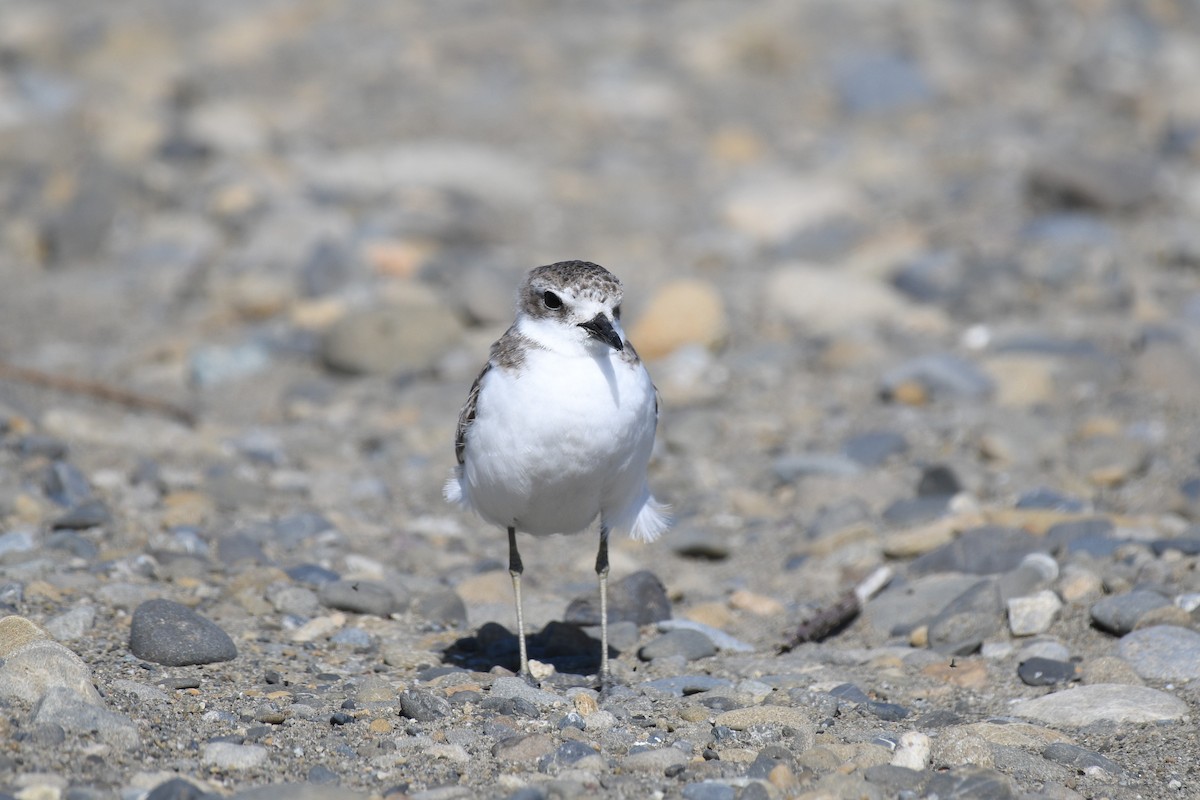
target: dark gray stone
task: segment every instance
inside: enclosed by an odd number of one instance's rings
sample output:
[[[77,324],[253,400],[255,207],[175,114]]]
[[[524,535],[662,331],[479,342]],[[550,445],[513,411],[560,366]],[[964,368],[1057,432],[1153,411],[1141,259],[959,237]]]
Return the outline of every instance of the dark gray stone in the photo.
[[[371,614],[385,618],[398,609],[398,604],[395,596],[389,588],[377,582],[362,580],[344,580],[340,579],[320,585],[318,596],[322,604],[330,608],[364,614]]]
[[[338,580],[340,576],[335,572],[315,564],[300,564],[287,569],[286,573],[294,581],[316,587]]]
[[[925,468],[918,483],[917,490],[917,497],[935,497],[952,496],[963,490],[961,483],[952,469],[945,465],[934,465]]]
[[[1133,630],[1138,620],[1148,612],[1171,604],[1171,600],[1155,591],[1145,590],[1136,590],[1125,594],[1106,597],[1092,605],[1090,612],[1094,624],[1103,630],[1116,635],[1123,635]]]
[[[882,512],[882,519],[891,526],[898,528],[909,527],[938,519],[947,513],[951,497],[943,495],[921,497],[903,498],[893,502]]]
[[[214,663],[232,660],[237,657],[237,649],[233,641],[219,626],[183,605],[163,599],[145,601],[137,607],[132,616],[130,632],[130,651],[139,659],[168,666],[181,666]]]
[[[709,638],[699,631],[687,629],[677,629],[662,635],[640,648],[638,652],[639,658],[646,661],[665,657],[680,656],[690,661],[715,655],[716,647]]]
[[[1016,797],[1012,784],[1006,776],[994,770],[974,765],[956,766],[945,772],[934,773],[926,785],[925,790],[926,796],[936,796],[941,800],[1011,800]]]
[[[964,655],[976,651],[984,640],[997,634],[1004,629],[1004,607],[997,583],[994,579],[983,579],[953,600],[929,622],[929,639],[930,647],[942,653]]]
[[[172,778],[154,787],[146,796],[145,800],[207,800],[215,796],[204,791],[192,783],[182,778]]]
[[[48,499],[65,508],[75,507],[92,498],[91,488],[86,478],[78,468],[66,461],[56,460],[46,468],[42,481],[43,491]]]
[[[1077,666],[1071,662],[1039,657],[1034,657],[1020,663],[1018,667],[1018,676],[1026,685],[1035,686],[1047,686],[1070,682],[1078,678]]]
[[[661,580],[650,571],[641,570],[609,584],[608,609],[609,622],[628,621],[640,626],[652,624],[671,617],[671,605]],[[587,625],[595,625],[600,623],[599,604],[599,594],[598,589],[593,595],[575,598],[568,606],[564,616],[566,622]]]
[[[1113,775],[1120,775],[1123,771],[1117,763],[1099,753],[1076,745],[1063,742],[1056,742],[1048,745],[1042,750],[1042,756],[1047,759],[1064,765],[1080,771],[1090,768],[1098,768]]]
[[[586,758],[599,755],[597,750],[584,742],[570,739],[565,741],[553,752],[541,758],[538,762],[538,770],[544,773],[573,766],[578,762]]]
[[[899,792],[917,792],[929,778],[929,773],[889,764],[868,766],[863,772],[864,779],[869,783],[883,787],[889,796],[899,796]]]
[[[442,718],[451,713],[452,707],[449,701],[445,698],[420,689],[408,689],[400,694],[401,714],[405,717],[421,722],[431,722]]]
[[[104,526],[112,522],[112,514],[102,500],[90,499],[82,502],[54,520],[51,526],[55,529],[84,530],[88,528]]]

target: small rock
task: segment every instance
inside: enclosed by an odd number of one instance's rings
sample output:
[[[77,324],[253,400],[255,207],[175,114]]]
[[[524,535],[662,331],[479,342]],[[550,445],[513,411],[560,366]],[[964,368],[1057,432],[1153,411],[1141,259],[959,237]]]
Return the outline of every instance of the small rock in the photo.
[[[124,750],[138,749],[140,743],[136,725],[128,716],[107,710],[97,703],[81,697],[78,692],[63,686],[53,686],[48,689],[33,709],[32,718],[35,724],[45,725],[51,724],[60,726],[67,733],[79,736],[92,736],[113,747]]]
[[[408,689],[400,694],[401,715],[420,722],[430,722],[443,718],[451,713],[452,707],[449,701],[445,698],[423,690],[415,689]]]
[[[945,772],[934,773],[922,791],[926,797],[937,797],[941,800],[974,800],[979,797],[989,800],[1011,800],[1017,797],[1009,778],[995,770],[975,765],[953,766]]]
[[[755,725],[771,725],[786,726],[798,732],[795,737],[798,741],[797,750],[802,751],[812,746],[813,725],[809,711],[796,707],[772,705],[763,705],[731,710],[722,713],[714,719],[714,725],[727,727],[733,730],[745,730]]]
[[[1049,590],[1042,590],[1036,594],[1024,597],[1015,597],[1008,600],[1007,608],[1010,632],[1015,636],[1027,636],[1041,634],[1048,630],[1062,608],[1062,602],[1054,592]]]
[[[84,501],[57,518],[52,522],[51,527],[55,529],[83,530],[88,528],[104,526],[113,521],[112,516],[106,505],[98,499],[93,499]]]
[[[93,626],[96,616],[96,607],[89,605],[77,607],[54,617],[47,621],[46,629],[54,639],[61,642],[72,641],[82,638]]]
[[[682,751],[674,747],[664,747],[655,749],[649,749],[631,753],[621,759],[621,767],[628,772],[645,773],[660,776],[668,769],[674,766],[685,764],[689,761],[689,756]]]
[[[893,431],[873,431],[853,436],[843,442],[842,452],[854,461],[865,467],[871,468],[880,466],[893,456],[902,455],[908,451],[908,443],[903,434]]]
[[[65,508],[72,508],[92,498],[92,490],[86,478],[78,468],[66,461],[57,460],[48,466],[42,480],[42,489],[46,496],[56,504]]]
[[[1185,682],[1200,678],[1200,634],[1190,629],[1168,625],[1160,625],[1133,631],[1122,637],[1118,645],[1118,654],[1132,666],[1139,676],[1147,680],[1167,682]]]
[[[417,596],[410,609],[419,619],[442,626],[460,628],[466,626],[468,621],[467,609],[461,597],[450,587],[440,587],[422,593]]]
[[[704,675],[678,675],[644,682],[642,687],[664,692],[680,697],[706,692],[731,685],[730,680]],[[708,712],[706,710],[704,714],[707,719]]]
[[[433,298],[425,302],[410,302],[404,306],[361,310],[347,314],[327,331],[321,348],[323,361],[328,368],[342,373],[388,375],[419,372],[429,369],[460,340],[462,327],[456,316]]]
[[[658,622],[659,631],[688,630],[699,632],[709,639],[718,650],[733,652],[748,653],[754,651],[754,647],[714,627],[688,619],[671,619]]]
[[[236,744],[229,742],[209,742],[204,745],[201,760],[203,764],[222,770],[243,770],[256,768],[264,764],[268,757],[268,750],[264,746]]]
[[[651,360],[664,357],[685,345],[696,344],[715,349],[728,335],[728,323],[722,294],[709,282],[696,279],[680,279],[665,284],[652,296],[641,316],[629,331],[629,337],[642,357]]]
[[[10,633],[13,626],[9,624],[10,630],[0,632],[0,658],[4,658],[0,670],[0,698],[15,699],[28,704],[34,704],[51,688],[66,688],[80,701],[99,706],[102,701],[93,685],[91,671],[79,656],[59,643],[46,639],[31,638],[13,648],[3,641],[3,633]],[[17,618],[10,617],[0,621],[4,623]]]
[[[893,754],[890,764],[895,767],[900,767],[910,770],[920,771],[928,768],[931,749],[931,741],[928,735],[917,731],[910,731],[901,735],[899,743]]]
[[[322,604],[329,608],[363,614],[371,614],[385,618],[398,608],[396,598],[388,587],[382,584],[365,580],[348,580],[340,579],[323,584],[318,591],[318,596]]]
[[[586,769],[602,769],[605,763],[597,750],[585,742],[574,740],[566,740],[553,752],[542,757],[538,763],[538,771],[543,772],[551,772],[563,768]]]
[[[1074,663],[1039,657],[1033,657],[1022,662],[1018,668],[1018,676],[1026,685],[1035,686],[1046,686],[1069,682],[1078,679],[1077,667]]]
[[[219,626],[183,605],[163,599],[145,601],[134,610],[130,628],[130,651],[139,659],[169,666],[182,666],[230,661],[237,657],[237,650],[231,638]]]
[[[1042,756],[1047,759],[1067,766],[1082,772],[1090,768],[1098,768],[1112,775],[1120,775],[1123,771],[1116,763],[1101,754],[1067,742],[1055,742],[1046,746],[1042,751]]]
[[[246,342],[229,346],[210,345],[194,348],[190,354],[188,366],[190,382],[198,388],[209,388],[248,378],[265,370],[272,362],[271,354],[265,345],[259,342]]]
[[[684,800],[735,800],[737,793],[734,787],[728,784],[710,780],[687,784],[682,788],[681,795]]]
[[[881,379],[881,395],[886,400],[904,400],[908,386],[916,385],[924,397],[933,399],[970,400],[974,401],[987,399],[994,391],[994,382],[985,372],[971,362],[952,354],[935,354],[919,357],[889,370]]]
[[[984,640],[998,633],[1003,628],[1003,609],[998,587],[994,579],[986,579],[980,581],[947,605],[929,622],[929,646],[941,652],[963,655],[976,651]]]
[[[747,182],[735,188],[722,202],[723,215],[732,227],[763,243],[780,244],[806,231],[854,213],[861,203],[849,183],[829,180],[808,180],[791,176],[777,174]],[[779,276],[793,270],[810,271],[810,268],[799,267],[789,270],[779,270],[769,278],[763,299],[769,301],[783,294],[804,297],[811,294],[793,285],[782,285]],[[816,296],[845,297],[842,293],[824,294],[817,292]],[[801,322],[803,313],[795,317]]]
[[[1136,590],[1125,594],[1107,597],[1093,604],[1090,611],[1093,622],[1102,629],[1116,635],[1123,635],[1133,630],[1140,618],[1150,611],[1171,605],[1171,600],[1157,592],[1146,590]]]
[[[511,762],[528,762],[538,760],[553,753],[556,748],[553,738],[545,734],[535,733],[510,737],[497,742],[492,749],[492,754],[497,760]]]
[[[1188,704],[1170,694],[1146,687],[1117,684],[1093,684],[1063,690],[1046,696],[1018,702],[1012,708],[1012,713],[1016,716],[1035,720],[1047,725],[1059,727],[1080,728],[1097,722],[1128,723],[1152,723],[1177,720],[1189,713]]]
[[[671,604],[661,580],[650,571],[641,570],[610,584],[608,591],[608,609],[609,623],[628,621],[640,626],[647,625],[671,618]],[[594,595],[575,598],[569,605],[564,616],[566,622],[587,625],[600,624],[598,589]]]
[[[1100,158],[1079,153],[1057,153],[1035,163],[1028,177],[1029,190],[1039,200],[1060,208],[1071,209],[1088,208],[1106,211],[1127,211],[1145,205],[1153,199],[1157,191],[1157,166],[1153,161],[1142,156]]]
[[[640,648],[638,652],[639,658],[646,661],[674,656],[679,656],[689,661],[716,655],[716,647],[709,638],[697,630],[677,629],[662,635]]]
[[[909,110],[929,103],[934,94],[918,63],[906,57],[888,52],[869,51],[861,53],[840,54],[832,67],[833,84],[842,108],[848,113],[854,115],[894,113]]]
[[[496,698],[512,698],[522,700],[532,704],[537,707],[542,708],[564,704],[565,700],[557,695],[531,686],[519,677],[502,677],[495,680],[492,685],[489,696]]]

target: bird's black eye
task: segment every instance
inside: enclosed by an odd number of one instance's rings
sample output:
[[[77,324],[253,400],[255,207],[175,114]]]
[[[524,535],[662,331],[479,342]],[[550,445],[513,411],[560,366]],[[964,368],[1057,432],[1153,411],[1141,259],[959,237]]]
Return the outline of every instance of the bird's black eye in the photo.
[[[558,295],[550,291],[545,291],[542,298],[545,307],[552,310],[558,309],[562,307],[562,300]]]
[[[619,305],[615,307],[613,312],[614,318],[619,320],[621,317],[621,306]]]

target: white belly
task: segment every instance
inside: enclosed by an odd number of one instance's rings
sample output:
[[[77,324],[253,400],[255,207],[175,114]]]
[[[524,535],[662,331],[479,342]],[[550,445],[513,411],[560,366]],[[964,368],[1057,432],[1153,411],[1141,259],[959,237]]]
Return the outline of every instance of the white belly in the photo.
[[[534,348],[520,370],[493,368],[483,378],[474,422],[468,430],[466,454],[460,480],[464,500],[485,519],[497,525],[535,534],[572,533],[585,529],[599,515],[604,525],[628,528],[649,498],[645,474],[655,434],[656,418],[654,388],[642,365],[624,362],[616,352],[599,359],[570,357]]]

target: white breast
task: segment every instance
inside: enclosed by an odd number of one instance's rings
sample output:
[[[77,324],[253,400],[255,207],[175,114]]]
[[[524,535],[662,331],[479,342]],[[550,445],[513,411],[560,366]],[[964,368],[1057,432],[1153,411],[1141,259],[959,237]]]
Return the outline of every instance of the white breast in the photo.
[[[535,534],[570,533],[585,529],[598,515],[610,529],[631,529],[647,504],[653,504],[646,485],[646,467],[653,444],[656,421],[654,388],[642,364],[626,361],[615,351],[596,357],[569,356],[534,347],[516,370],[494,367],[483,377],[474,421],[468,430],[465,460],[459,480],[463,501],[491,523]]]

